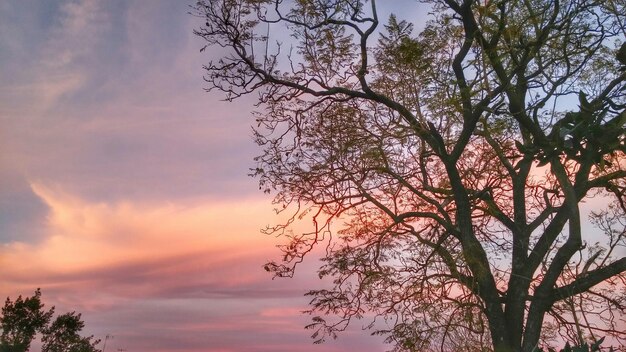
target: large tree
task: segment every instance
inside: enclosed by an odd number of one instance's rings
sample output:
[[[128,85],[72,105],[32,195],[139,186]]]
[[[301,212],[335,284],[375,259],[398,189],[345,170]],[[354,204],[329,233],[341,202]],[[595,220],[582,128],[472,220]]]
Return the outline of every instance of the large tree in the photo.
[[[310,292],[315,336],[321,339],[345,328],[354,318],[375,317],[371,328],[387,337],[397,351],[454,350],[534,351],[567,340],[579,343],[609,335],[613,344],[623,345],[626,301],[625,208],[626,174],[625,141],[626,103],[626,4],[621,0],[436,0],[417,3],[429,17],[420,23],[392,16],[381,25],[375,0],[199,0],[193,11],[206,23],[195,31],[211,47],[222,47],[223,57],[204,66],[210,88],[224,91],[228,100],[256,91],[259,98],[255,132],[256,142],[264,149],[253,172],[264,191],[274,193],[278,210],[290,213],[286,222],[266,230],[286,236],[282,261],[267,264],[266,269],[280,276],[291,276],[298,263],[318,245],[325,250],[319,276],[333,278],[330,286]],[[312,219],[311,232],[292,232],[296,219]],[[592,222],[600,229],[591,230],[580,204],[593,204]]]

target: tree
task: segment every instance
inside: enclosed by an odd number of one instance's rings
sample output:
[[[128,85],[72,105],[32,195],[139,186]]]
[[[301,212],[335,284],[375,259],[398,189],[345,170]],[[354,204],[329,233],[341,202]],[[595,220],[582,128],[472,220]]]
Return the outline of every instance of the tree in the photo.
[[[78,334],[84,327],[84,323],[81,319],[81,315],[74,312],[59,315],[55,320],[45,331],[42,341],[43,343],[42,352],[99,352],[96,346],[101,340],[93,340],[93,336],[86,337],[82,337]]]
[[[331,287],[310,291],[313,335],[320,341],[341,331],[354,319],[376,316],[370,327],[387,338],[396,351],[454,350],[535,351],[568,340],[579,345],[609,336],[613,343],[624,347],[623,315],[626,309],[625,206],[626,176],[626,73],[622,51],[626,28],[626,3],[616,0],[424,0],[421,5],[431,14],[418,35],[413,34],[415,24],[392,16],[381,28],[375,0],[199,0],[192,11],[205,22],[196,32],[209,46],[227,48],[227,54],[205,66],[205,80],[231,100],[257,91],[260,109],[256,114],[255,141],[264,149],[253,172],[265,192],[275,194],[274,203],[289,219],[265,231],[285,236],[282,261],[269,263],[264,267],[278,276],[292,276],[298,263],[318,245],[326,248],[319,276],[333,278]],[[608,206],[590,215],[602,233],[587,231],[580,204],[591,199]],[[313,221],[310,233],[293,233],[292,223],[305,218]],[[288,31],[291,39],[271,39]]]
[[[44,305],[41,301],[41,290],[37,289],[33,297],[28,297],[24,299],[20,296],[13,302],[7,298],[0,317],[2,332],[0,336],[0,352],[25,352],[29,350],[31,344],[37,333],[42,333],[42,352],[101,352],[95,347],[101,340],[93,340],[93,336],[82,337],[78,334],[84,327],[84,323],[81,319],[81,315],[73,312],[60,315],[50,324],[55,308],[44,310]]]
[[[42,331],[51,319],[54,311],[54,307],[47,311],[44,310],[44,305],[41,301],[41,291],[37,289],[33,297],[27,297],[23,299],[21,295],[13,302],[7,296],[0,320],[0,324],[2,331],[0,338],[0,351],[23,352],[28,351],[31,343],[37,333]]]

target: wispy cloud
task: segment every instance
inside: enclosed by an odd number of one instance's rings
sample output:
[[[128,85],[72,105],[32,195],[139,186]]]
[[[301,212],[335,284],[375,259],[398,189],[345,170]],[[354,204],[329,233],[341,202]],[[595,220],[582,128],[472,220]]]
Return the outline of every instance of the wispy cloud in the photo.
[[[62,189],[34,182],[32,190],[48,208],[43,238],[37,242],[14,241],[0,246],[0,282],[5,283],[9,295],[28,294],[36,287],[42,287],[46,303],[57,306],[58,311],[78,310],[84,313],[91,333],[116,335],[115,343],[125,348],[149,351],[170,351],[180,349],[187,351],[311,351],[309,333],[302,328],[309,319],[300,312],[307,306],[303,294],[311,284],[306,277],[295,280],[271,280],[261,267],[264,261],[277,255],[274,245],[276,238],[259,235],[258,228],[274,218],[264,199],[214,202],[197,201],[188,205],[121,202],[116,203],[92,202],[66,192]],[[324,351],[342,350],[346,344],[355,344],[349,333],[341,343],[325,346]]]
[[[22,38],[20,43],[9,38],[4,41],[11,43],[17,56],[21,51],[27,60],[10,72],[4,72],[7,76],[12,77],[10,85],[1,85],[2,94],[11,98],[6,100],[9,106],[4,108],[10,111],[20,109],[22,113],[27,112],[35,114],[44,112],[57,105],[62,98],[81,89],[92,74],[88,63],[97,55],[96,49],[103,41],[111,25],[107,11],[103,11],[100,0],[78,0],[80,1],[51,2],[49,11],[59,12],[51,20],[50,28],[45,33],[36,33],[40,38]],[[24,23],[23,25],[36,27],[38,23]],[[13,65],[21,64],[13,61]],[[28,45],[33,42],[37,45]]]
[[[25,243],[17,241],[3,245],[2,260],[6,262],[21,261],[23,265],[10,267],[3,271],[4,280],[23,280],[33,279],[85,280],[92,274],[103,274],[106,280],[132,281],[138,276],[148,278],[162,275],[183,276],[187,273],[197,273],[208,267],[221,267],[226,274],[238,268],[237,261],[248,256],[266,255],[272,248],[271,241],[258,234],[259,225],[269,214],[261,201],[240,201],[231,203],[205,204],[201,203],[189,206],[170,204],[134,204],[128,201],[112,204],[101,202],[91,203],[57,189],[50,188],[40,184],[32,184],[33,191],[49,208],[46,227],[46,236],[38,243]],[[239,281],[254,280],[258,274],[244,272],[236,276],[223,276],[223,285],[235,285]],[[159,290],[167,290],[162,284],[167,280],[160,282]]]

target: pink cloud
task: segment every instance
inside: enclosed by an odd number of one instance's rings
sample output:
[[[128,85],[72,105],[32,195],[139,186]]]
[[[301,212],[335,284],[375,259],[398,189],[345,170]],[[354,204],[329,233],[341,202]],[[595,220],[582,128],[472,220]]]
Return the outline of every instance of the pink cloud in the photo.
[[[197,201],[193,204],[116,202],[91,202],[57,188],[34,183],[31,190],[49,207],[43,238],[35,243],[16,241],[0,246],[2,294],[14,297],[19,294],[28,295],[37,287],[42,287],[46,304],[56,306],[58,312],[76,310],[83,313],[90,333],[100,336],[111,333],[118,337],[114,340],[119,346],[137,351],[170,351],[181,349],[188,351],[236,350],[231,346],[247,346],[248,350],[255,351],[253,337],[236,337],[245,332],[269,336],[264,342],[278,337],[282,345],[289,345],[296,339],[308,344],[307,333],[302,331],[303,324],[293,324],[282,318],[262,315],[263,308],[290,304],[304,304],[303,289],[293,288],[294,282],[274,281],[262,270],[262,263],[275,254],[274,238],[261,235],[258,230],[272,214],[264,200],[247,200],[215,202]]]
[[[265,317],[276,318],[293,317],[302,314],[302,307],[275,307],[273,308],[264,309],[261,313],[261,316]]]
[[[361,333],[348,332],[341,341],[314,348],[309,338],[310,332],[303,329],[310,317],[300,314],[306,307],[305,290],[320,284],[305,273],[293,280],[272,280],[262,269],[262,264],[278,254],[274,247],[276,239],[259,234],[258,229],[275,218],[265,199],[213,202],[197,201],[193,204],[116,202],[91,202],[53,187],[34,183],[32,190],[49,208],[43,239],[34,243],[14,241],[0,248],[0,260],[3,267],[0,279],[6,285],[0,289],[5,295],[30,294],[37,287],[41,287],[48,306],[55,305],[58,312],[75,310],[83,313],[88,328],[85,332],[101,337],[107,334],[116,335],[106,348],[123,348],[135,351],[254,351],[258,352],[305,351],[342,351],[348,346],[361,346]],[[380,350],[379,340],[374,339],[375,345],[364,344],[362,351]]]
[[[264,258],[269,258],[274,250],[272,240],[259,234],[258,230],[270,214],[261,200],[184,205],[168,204],[138,204],[123,202],[112,204],[101,202],[92,203],[40,184],[32,184],[33,192],[49,207],[44,238],[37,243],[13,242],[4,244],[0,249],[1,259],[5,268],[0,276],[4,282],[14,282],[23,287],[29,285],[29,281],[42,281],[50,285],[68,285],[74,282],[90,281],[91,285],[117,283],[116,287],[130,285],[143,294],[142,284],[133,280],[139,278],[159,280],[159,290],[167,291],[169,285],[195,284],[200,281],[208,283],[219,281],[221,287],[235,286],[258,280],[265,275],[261,269]],[[240,263],[249,263],[258,260],[256,272],[241,269]],[[220,275],[211,276],[218,268]]]

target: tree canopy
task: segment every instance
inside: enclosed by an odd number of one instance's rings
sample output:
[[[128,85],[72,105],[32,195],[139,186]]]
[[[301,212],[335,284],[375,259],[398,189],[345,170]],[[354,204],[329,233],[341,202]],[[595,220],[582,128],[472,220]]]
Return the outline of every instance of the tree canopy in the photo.
[[[83,329],[85,324],[81,319],[81,314],[71,312],[60,315],[45,329],[42,339],[43,344],[42,348],[42,352],[100,352],[95,346],[101,341],[97,340],[93,340],[93,336],[83,337],[79,334]]]
[[[41,300],[41,292],[38,288],[32,297],[23,298],[19,296],[14,303],[8,296],[0,317],[0,326],[2,334],[0,336],[0,352],[24,352],[29,351],[30,346],[36,335],[40,333],[42,337],[42,352],[101,352],[96,347],[100,340],[94,340],[93,336],[83,337],[79,334],[84,327],[84,323],[81,319],[81,315],[74,312],[59,315],[50,324],[55,308],[44,310],[44,305]]]
[[[0,325],[2,333],[0,336],[0,351],[23,352],[28,351],[31,343],[37,333],[42,331],[48,324],[54,312],[54,307],[49,310],[44,310],[44,305],[41,301],[41,292],[38,288],[32,297],[23,298],[20,296],[13,302],[8,296],[2,309],[2,314],[0,317]]]
[[[291,276],[299,262],[318,245],[326,250],[318,275],[332,279],[332,286],[311,291],[312,328],[318,342],[341,331],[354,319],[374,317],[370,328],[384,336],[396,351],[535,351],[569,341],[580,344],[607,336],[613,345],[624,346],[623,314],[626,308],[625,207],[626,175],[625,143],[626,103],[626,3],[621,0],[426,0],[414,3],[428,13],[421,23],[395,15],[380,20],[376,0],[199,0],[193,11],[206,22],[195,32],[211,47],[226,48],[224,56],[205,65],[205,81],[231,99],[257,92],[255,139],[262,149],[253,172],[265,192],[273,193],[278,211],[289,214],[288,220],[265,231],[284,236],[282,260],[266,264],[266,269],[278,276]],[[311,219],[311,231],[302,233],[291,231],[297,219]],[[597,228],[590,229],[582,204],[594,204],[590,220]]]

